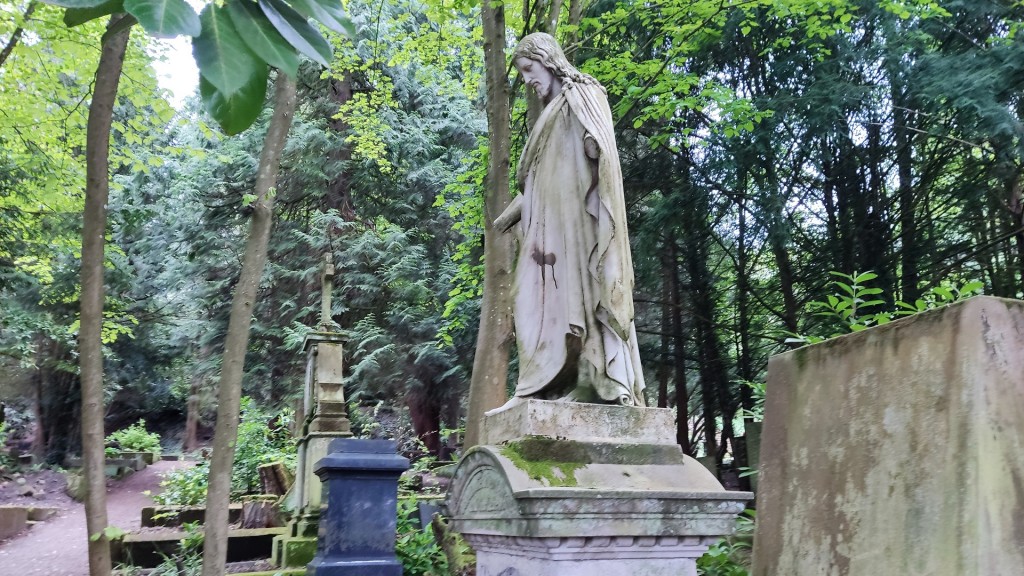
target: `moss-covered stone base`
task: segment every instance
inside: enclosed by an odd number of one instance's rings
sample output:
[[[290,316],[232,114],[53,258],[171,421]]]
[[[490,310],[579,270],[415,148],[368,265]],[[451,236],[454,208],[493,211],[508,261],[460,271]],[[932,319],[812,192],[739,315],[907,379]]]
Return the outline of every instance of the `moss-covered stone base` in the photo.
[[[313,537],[302,537],[280,536],[274,539],[271,561],[273,565],[283,568],[304,568],[314,558],[317,547],[317,539]]]

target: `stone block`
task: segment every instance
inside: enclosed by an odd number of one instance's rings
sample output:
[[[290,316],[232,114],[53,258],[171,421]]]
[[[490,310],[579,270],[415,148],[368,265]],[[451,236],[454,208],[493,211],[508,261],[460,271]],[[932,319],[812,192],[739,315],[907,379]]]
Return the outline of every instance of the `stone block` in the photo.
[[[512,574],[519,576],[697,576],[696,561],[718,537],[705,537],[648,536],[549,538],[525,539],[491,535],[468,535],[467,540],[477,553],[478,573],[487,575]]]
[[[27,527],[28,519],[28,509],[24,507],[12,506],[0,506],[0,540],[15,536]]]
[[[59,511],[59,508],[49,507],[27,507],[28,520],[31,522],[39,522],[47,520],[57,515]]]
[[[410,466],[408,460],[397,454],[396,443],[386,440],[336,439],[330,443],[330,453],[316,464],[315,472],[326,485],[327,506],[320,520],[317,554],[307,568],[311,576],[402,576],[402,567],[394,553],[397,513],[397,493],[399,476]]]
[[[312,561],[316,553],[317,537],[293,537],[285,535],[275,538],[273,551],[270,562],[275,566],[283,568],[296,567],[304,567]]]
[[[649,408],[633,408],[625,411],[619,406],[584,403],[572,403],[538,400],[525,400],[506,408],[501,408],[487,412],[484,424],[482,444],[495,445],[519,438],[534,436],[593,442],[605,442],[639,444],[676,444],[675,435],[674,415],[671,409]]]
[[[1024,302],[977,296],[964,302],[772,357],[769,365],[762,447],[753,576],[795,575],[868,576],[883,574],[943,576],[997,576],[1021,574],[1024,563],[1024,338]]]

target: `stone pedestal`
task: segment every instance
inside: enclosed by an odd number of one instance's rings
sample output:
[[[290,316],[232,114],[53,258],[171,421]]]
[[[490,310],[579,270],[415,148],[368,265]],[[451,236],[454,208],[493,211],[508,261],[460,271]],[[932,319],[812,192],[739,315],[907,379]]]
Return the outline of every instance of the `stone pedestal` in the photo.
[[[327,506],[320,522],[317,553],[306,571],[311,576],[402,576],[402,567],[394,552],[397,518],[397,494],[399,477],[409,466],[409,460],[398,455],[395,442],[384,440],[340,439],[332,442],[329,455],[317,463],[316,473],[325,484],[327,496]]]
[[[966,301],[773,357],[769,363],[761,458],[758,513],[753,576],[828,574],[832,576],[873,576],[877,574],[944,576],[1010,576],[1024,573],[1024,375],[1024,302],[979,296]]]
[[[336,333],[316,332],[305,337],[304,348],[307,354],[307,365],[302,414],[296,416],[303,421],[302,436],[297,440],[298,454],[295,482],[285,501],[294,514],[288,525],[288,534],[275,538],[271,561],[278,567],[305,566],[314,556],[322,503],[321,482],[315,473],[315,465],[329,454],[329,444],[336,439],[352,437],[343,390],[343,336]]]
[[[454,526],[476,550],[479,576],[634,575],[696,576],[696,559],[719,537],[733,533],[735,519],[752,495],[744,492],[727,492],[703,466],[683,454],[674,440],[675,428],[671,410],[529,400],[504,410],[489,413],[484,421],[483,444],[468,451],[457,467],[447,502]]]

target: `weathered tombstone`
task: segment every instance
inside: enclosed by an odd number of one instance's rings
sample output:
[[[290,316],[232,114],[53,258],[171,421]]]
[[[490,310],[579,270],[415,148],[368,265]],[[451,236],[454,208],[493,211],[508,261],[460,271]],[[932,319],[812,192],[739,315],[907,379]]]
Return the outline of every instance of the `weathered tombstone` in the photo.
[[[773,357],[769,363],[753,571],[754,576],[794,575],[869,576],[884,574],[943,576],[1006,576],[1024,573],[1024,324],[1024,302],[978,296],[967,301]]]
[[[596,574],[604,576],[696,576],[696,561],[715,540],[734,531],[734,521],[752,494],[726,491],[708,470],[682,452],[675,440],[674,415],[667,409],[530,400],[487,414],[483,438],[486,444],[469,450],[457,467],[447,502],[454,529],[462,534],[476,551],[479,576],[590,576]]]
[[[317,553],[307,569],[310,576],[402,576],[402,567],[395,554],[398,479],[409,466],[409,460],[396,454],[396,443],[387,440],[337,439],[330,444],[330,453],[316,464],[316,473],[325,484],[327,505],[320,523]]]
[[[296,416],[303,421],[298,440],[298,458],[295,481],[285,500],[294,513],[288,524],[288,534],[274,539],[272,562],[278,566],[304,566],[311,560],[315,551],[322,502],[321,483],[314,473],[314,465],[327,455],[330,444],[334,439],[352,437],[343,388],[343,336],[336,331],[330,315],[332,284],[334,268],[329,252],[325,255],[322,275],[322,300],[319,330],[306,336],[303,347],[307,355],[307,363],[302,414]]]

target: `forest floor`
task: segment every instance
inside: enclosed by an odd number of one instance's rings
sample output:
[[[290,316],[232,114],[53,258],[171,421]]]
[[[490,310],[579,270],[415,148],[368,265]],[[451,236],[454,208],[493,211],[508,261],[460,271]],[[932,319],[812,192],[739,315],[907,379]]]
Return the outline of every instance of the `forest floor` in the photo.
[[[10,481],[0,487],[0,505],[24,505],[59,508],[58,515],[36,525],[14,537],[0,543],[0,574],[15,576],[88,576],[87,540],[84,505],[71,499],[64,491],[65,482],[62,474],[48,469],[24,475],[25,484]],[[175,468],[192,465],[186,461],[160,461],[121,480],[108,480],[107,491],[108,524],[128,531],[139,530],[141,522],[141,508],[154,504],[149,494],[160,492],[160,474]],[[33,496],[21,496],[17,493],[24,486],[31,486],[36,491]]]

